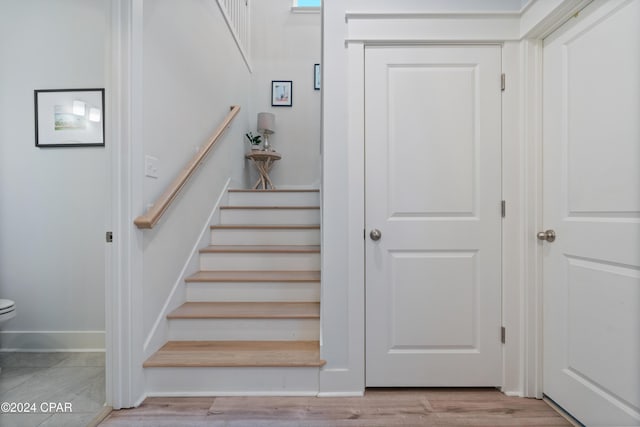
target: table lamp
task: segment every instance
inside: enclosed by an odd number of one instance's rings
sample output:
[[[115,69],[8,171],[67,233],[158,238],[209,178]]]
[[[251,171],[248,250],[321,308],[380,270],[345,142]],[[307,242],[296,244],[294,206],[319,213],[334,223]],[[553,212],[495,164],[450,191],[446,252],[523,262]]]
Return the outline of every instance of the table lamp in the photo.
[[[258,132],[263,133],[264,142],[263,149],[266,151],[274,151],[270,144],[268,140],[268,135],[274,134],[275,124],[275,117],[273,113],[262,112],[258,114],[258,121],[257,128]]]

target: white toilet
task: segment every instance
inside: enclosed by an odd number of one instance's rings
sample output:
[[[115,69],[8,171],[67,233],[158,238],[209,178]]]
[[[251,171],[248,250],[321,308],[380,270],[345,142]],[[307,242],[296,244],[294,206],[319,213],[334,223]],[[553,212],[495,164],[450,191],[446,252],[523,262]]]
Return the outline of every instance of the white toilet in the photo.
[[[16,309],[14,301],[6,299],[0,299],[0,329],[2,324],[7,321],[16,316]],[[3,370],[0,366],[0,372]]]
[[[4,322],[16,316],[16,309],[14,301],[6,299],[0,299],[0,328]]]

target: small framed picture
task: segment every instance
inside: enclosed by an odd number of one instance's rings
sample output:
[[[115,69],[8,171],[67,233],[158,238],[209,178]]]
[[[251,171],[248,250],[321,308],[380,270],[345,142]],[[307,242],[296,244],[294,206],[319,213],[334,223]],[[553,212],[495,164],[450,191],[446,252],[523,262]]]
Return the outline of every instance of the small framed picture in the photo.
[[[35,147],[72,147],[105,146],[105,120],[104,113],[105,109],[104,88],[98,89],[51,89],[34,91],[35,127]]]
[[[271,106],[292,106],[292,81],[272,81],[271,98]]]
[[[314,90],[320,90],[321,80],[320,68],[320,64],[314,64]]]

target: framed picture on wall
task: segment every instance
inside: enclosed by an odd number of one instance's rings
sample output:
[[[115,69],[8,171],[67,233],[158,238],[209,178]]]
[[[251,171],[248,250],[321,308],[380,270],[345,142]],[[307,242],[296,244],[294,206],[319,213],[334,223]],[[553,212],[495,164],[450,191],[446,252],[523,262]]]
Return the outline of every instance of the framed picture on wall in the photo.
[[[314,64],[314,90],[320,90],[321,80],[320,68],[320,64]]]
[[[104,88],[96,89],[56,89],[34,90],[35,130],[35,147],[72,147],[105,146],[105,122],[104,113],[105,109]]]
[[[292,106],[292,81],[272,81],[271,98],[271,106]]]

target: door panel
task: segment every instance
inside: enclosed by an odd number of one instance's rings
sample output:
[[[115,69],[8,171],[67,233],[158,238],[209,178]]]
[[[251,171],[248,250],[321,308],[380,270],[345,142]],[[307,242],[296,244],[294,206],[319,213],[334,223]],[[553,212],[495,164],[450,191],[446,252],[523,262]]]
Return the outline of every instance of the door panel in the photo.
[[[388,70],[389,115],[388,142],[389,190],[390,196],[389,215],[398,217],[446,215],[473,215],[474,176],[474,94],[475,67],[470,65],[450,66],[439,66],[435,64],[424,64],[408,66],[393,63]],[[413,188],[417,176],[416,171],[420,171],[420,190],[430,197],[421,198],[406,189]],[[430,97],[426,100],[417,94]],[[429,143],[424,143],[428,135]]]
[[[366,238],[366,380],[368,386],[448,386],[497,385],[501,384],[501,345],[500,340],[501,304],[501,230],[500,48],[496,46],[416,46],[412,47],[368,47],[365,52],[366,221],[368,230],[379,229],[383,237],[377,241]]]
[[[628,1],[596,1],[544,41],[544,227],[555,229],[557,236],[556,242],[543,244],[544,316],[544,392],[586,425],[640,425],[640,133],[639,129],[640,105],[639,77],[640,73],[640,0]]]

